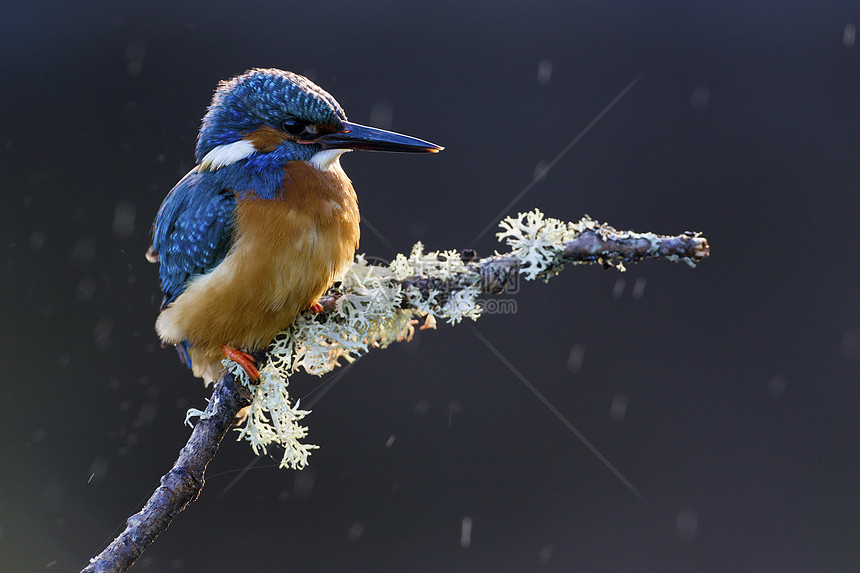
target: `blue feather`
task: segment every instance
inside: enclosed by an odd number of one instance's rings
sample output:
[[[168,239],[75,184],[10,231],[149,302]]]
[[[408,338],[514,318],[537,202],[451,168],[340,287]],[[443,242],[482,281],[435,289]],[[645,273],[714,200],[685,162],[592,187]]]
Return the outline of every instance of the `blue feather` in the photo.
[[[253,195],[262,199],[276,199],[280,197],[284,189],[285,172],[283,166],[290,160],[309,160],[315,150],[315,146],[294,146],[287,149],[278,149],[269,153],[260,154],[256,153],[247,158],[203,174],[209,185],[226,189],[231,189],[240,200],[246,199]]]
[[[164,293],[162,308],[168,305],[184,291],[189,280],[195,276],[209,272],[223,260],[233,243],[233,216],[236,204],[236,196],[209,172],[198,174],[195,169],[188,173],[170,192],[162,203],[155,221],[153,231],[153,252],[158,255],[161,286]]]

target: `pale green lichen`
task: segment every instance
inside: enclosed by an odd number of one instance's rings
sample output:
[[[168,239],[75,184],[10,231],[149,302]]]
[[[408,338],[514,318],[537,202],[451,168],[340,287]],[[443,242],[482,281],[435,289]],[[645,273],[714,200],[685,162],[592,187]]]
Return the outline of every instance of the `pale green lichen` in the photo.
[[[520,213],[515,217],[506,217],[500,224],[502,231],[496,234],[497,238],[511,247],[510,255],[520,259],[520,273],[528,280],[542,279],[546,281],[559,273],[564,265],[562,257],[567,243],[587,229],[596,229],[599,225],[587,216],[575,223],[545,217],[539,209],[526,213]]]
[[[201,420],[206,420],[211,418],[218,412],[218,397],[216,393],[212,399],[216,400],[211,412],[207,413],[206,411],[195,408],[190,408],[186,413],[184,424],[190,427],[192,427],[191,419],[195,417]],[[206,403],[209,403],[208,398]]]
[[[414,284],[403,290],[403,298],[416,315],[443,318],[450,324],[454,325],[466,318],[477,320],[482,310],[475,302],[481,293],[480,277],[475,271],[468,268],[457,251],[435,251],[424,254],[422,243],[418,242],[413,248],[408,258],[399,253],[390,266],[396,279],[401,280],[411,277],[418,277],[434,280],[424,288],[420,288]],[[445,283],[444,291],[432,286]]]
[[[270,361],[260,372],[261,377],[258,383],[252,386],[253,397],[244,426],[238,429],[240,439],[244,438],[250,443],[255,455],[266,454],[268,446],[274,443],[282,446],[284,450],[279,466],[302,470],[307,464],[310,451],[318,446],[300,443],[307,435],[307,428],[298,424],[310,411],[299,409],[299,401],[292,407],[287,389],[288,380],[281,377]],[[227,366],[234,375],[247,381],[247,376],[238,364],[232,363]]]
[[[307,435],[307,428],[298,424],[309,412],[293,406],[287,390],[289,377],[301,369],[310,374],[322,375],[339,366],[341,359],[351,362],[373,347],[384,348],[396,341],[411,340],[419,322],[422,329],[435,327],[438,318],[454,325],[465,319],[477,320],[482,311],[476,300],[481,293],[481,276],[465,264],[459,252],[453,250],[425,252],[421,242],[415,244],[408,256],[399,253],[389,265],[370,265],[360,254],[339,280],[337,301],[334,310],[318,315],[304,312],[286,329],[278,334],[268,350],[268,360],[261,370],[261,382],[252,385],[243,369],[231,361],[224,362],[235,377],[253,390],[254,396],[246,423],[239,430],[239,438],[249,441],[255,453],[266,452],[270,445],[275,444],[285,448],[280,467],[303,468],[313,446],[300,443]],[[520,259],[521,272],[527,279],[548,278],[559,272],[564,243],[594,224],[588,218],[575,224],[544,217],[538,210],[505,219],[501,224],[503,230],[497,235],[513,249],[511,255]]]
[[[252,385],[243,369],[230,360],[224,362],[233,375],[255,392],[247,421],[239,430],[239,438],[248,440],[256,453],[265,452],[271,444],[281,445],[285,451],[280,466],[302,469],[313,446],[299,442],[307,436],[307,429],[297,423],[309,413],[291,405],[287,388],[290,376],[300,369],[310,374],[322,375],[339,366],[341,357],[349,363],[373,347],[385,348],[393,342],[412,339],[417,324],[422,323],[421,328],[434,328],[438,317],[454,325],[466,318],[476,320],[482,311],[476,300],[480,293],[480,276],[464,264],[456,250],[424,253],[422,243],[417,243],[408,257],[399,254],[390,265],[369,265],[361,254],[339,280],[337,301],[334,310],[318,315],[304,312],[285,330],[279,333],[269,348],[267,362],[261,370],[261,382]],[[413,285],[403,288],[399,281],[417,277],[435,280],[432,284],[445,286],[423,290]]]

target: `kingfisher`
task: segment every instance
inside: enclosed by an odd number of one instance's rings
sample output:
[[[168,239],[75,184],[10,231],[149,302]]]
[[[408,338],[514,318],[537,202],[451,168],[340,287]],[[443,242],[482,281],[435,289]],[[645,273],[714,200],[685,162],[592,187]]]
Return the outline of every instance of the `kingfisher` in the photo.
[[[323,311],[318,299],[353,260],[358,245],[360,216],[354,187],[339,163],[341,155],[350,150],[433,153],[444,149],[432,143],[393,132],[349,122],[341,106],[331,95],[302,75],[276,69],[254,69],[219,83],[204,117],[196,142],[196,165],[169,191],[155,218],[147,260],[159,264],[159,279],[164,296],[155,329],[164,345],[175,345],[182,361],[208,384],[219,378],[223,357],[236,361],[254,381],[260,378],[254,357],[266,349],[277,332],[288,326],[302,310]]]

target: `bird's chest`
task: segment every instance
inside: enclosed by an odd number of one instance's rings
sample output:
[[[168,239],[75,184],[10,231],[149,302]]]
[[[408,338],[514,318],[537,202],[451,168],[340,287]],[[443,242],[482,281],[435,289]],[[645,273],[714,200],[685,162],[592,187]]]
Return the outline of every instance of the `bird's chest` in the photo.
[[[356,197],[350,181],[337,163],[328,171],[322,172],[302,162],[292,162],[285,167],[285,182],[281,194],[272,199],[263,199],[252,196],[238,200],[235,215],[235,242],[228,256],[234,280],[240,281],[255,303],[267,309],[277,310],[285,306],[303,308],[320,296],[344,267],[352,261],[359,238],[359,215]]]

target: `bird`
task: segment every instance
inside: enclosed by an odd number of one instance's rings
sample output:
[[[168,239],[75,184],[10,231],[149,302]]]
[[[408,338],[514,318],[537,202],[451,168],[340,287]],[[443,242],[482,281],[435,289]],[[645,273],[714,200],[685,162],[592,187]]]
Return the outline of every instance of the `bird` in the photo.
[[[171,189],[161,204],[152,227],[152,243],[145,257],[158,265],[163,301],[154,326],[163,346],[175,345],[181,360],[208,385],[219,378],[225,356],[237,362],[254,382],[261,377],[256,362],[275,336],[305,310],[323,311],[318,299],[353,260],[358,246],[360,217],[356,193],[340,162],[341,155],[352,150],[425,153],[438,153],[443,147],[420,139],[347,121],[345,111],[331,95],[305,77],[285,70],[256,68],[219,83],[201,123],[196,143],[194,167]]]

